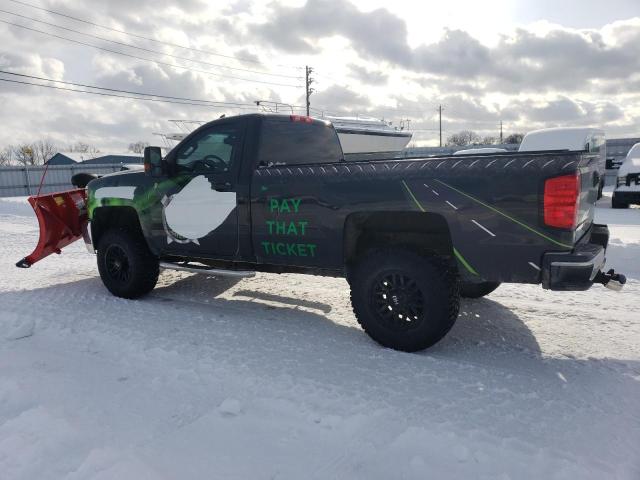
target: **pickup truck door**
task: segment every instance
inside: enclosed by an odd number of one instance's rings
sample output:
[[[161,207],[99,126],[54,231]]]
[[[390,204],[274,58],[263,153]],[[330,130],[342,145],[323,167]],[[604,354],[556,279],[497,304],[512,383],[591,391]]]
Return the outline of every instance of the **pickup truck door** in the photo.
[[[324,167],[344,159],[337,134],[330,123],[294,115],[292,116],[268,117],[262,121],[257,163],[258,167],[253,176],[252,187],[251,219],[253,247],[258,263],[277,264],[293,266],[331,268],[342,267],[342,227],[344,220],[338,212],[339,208],[335,203],[336,195],[326,188]]]
[[[212,258],[234,257],[238,250],[238,224],[237,201],[238,169],[241,158],[243,131],[241,122],[231,119],[227,121],[218,122],[195,132],[184,140],[170,155],[168,161],[172,166],[173,174],[171,179],[178,187],[167,192],[158,204],[162,211],[161,215],[166,242],[163,249],[165,254],[197,256]]]

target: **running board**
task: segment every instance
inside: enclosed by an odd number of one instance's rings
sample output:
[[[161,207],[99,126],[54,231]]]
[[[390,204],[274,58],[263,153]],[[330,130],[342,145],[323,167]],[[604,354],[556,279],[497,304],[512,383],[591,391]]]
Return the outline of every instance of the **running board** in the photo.
[[[247,278],[254,277],[256,273],[255,271],[226,270],[224,269],[212,269],[205,266],[198,266],[186,264],[180,264],[165,262],[160,262],[159,266],[163,269],[167,269],[202,274],[206,274],[216,276],[222,276],[240,278]]]

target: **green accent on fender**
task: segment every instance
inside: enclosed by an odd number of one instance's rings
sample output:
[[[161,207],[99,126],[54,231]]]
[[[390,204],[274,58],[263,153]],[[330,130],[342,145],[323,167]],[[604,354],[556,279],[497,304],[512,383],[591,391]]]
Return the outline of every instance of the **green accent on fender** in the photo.
[[[441,181],[442,180],[435,179],[435,181],[480,204],[499,214],[524,228],[534,233],[552,243],[562,247],[572,249],[573,246],[564,244],[540,232],[526,224],[505,213],[494,207],[485,203],[478,199],[462,191]]]
[[[423,212],[427,212],[426,211],[422,206],[413,193],[404,180],[402,180],[402,183],[405,188],[415,203],[418,208]]]
[[[101,185],[88,187],[88,198],[87,207],[89,219],[92,219],[96,208],[101,207],[113,207],[130,206],[134,208],[140,215],[158,203],[167,193],[171,189],[177,186],[183,187],[193,178],[189,176],[180,174],[157,182],[152,186],[141,186],[139,183],[133,199],[127,199],[108,197],[104,197],[99,200],[95,198],[95,194],[96,190],[105,186],[121,186],[119,185]],[[129,186],[125,182],[123,186]],[[110,178],[105,175],[104,179]]]
[[[477,276],[479,275],[478,273],[467,261],[459,252],[454,246],[453,251],[455,256],[460,263],[472,274]]]
[[[478,276],[478,272],[474,269],[455,247],[453,247],[453,252],[457,260],[465,267],[467,271],[473,275]],[[413,193],[404,180],[401,181],[403,185],[417,206],[422,212],[426,212],[426,210],[417,199]]]

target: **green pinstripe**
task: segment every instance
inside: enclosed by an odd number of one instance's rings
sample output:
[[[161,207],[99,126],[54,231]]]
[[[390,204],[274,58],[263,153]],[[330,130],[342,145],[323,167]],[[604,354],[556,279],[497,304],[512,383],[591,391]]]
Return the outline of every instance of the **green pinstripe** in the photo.
[[[506,218],[537,235],[554,244],[563,247],[571,249],[574,247],[571,245],[564,244],[540,232],[526,224],[503,212],[492,206],[487,204],[476,198],[464,192],[437,179],[435,181],[448,188],[464,196]]]
[[[453,251],[456,258],[466,269],[470,274],[478,276],[478,273],[468,262],[460,253],[454,246]],[[420,211],[425,212],[427,211],[421,204],[416,197],[404,180],[402,180],[402,184]]]

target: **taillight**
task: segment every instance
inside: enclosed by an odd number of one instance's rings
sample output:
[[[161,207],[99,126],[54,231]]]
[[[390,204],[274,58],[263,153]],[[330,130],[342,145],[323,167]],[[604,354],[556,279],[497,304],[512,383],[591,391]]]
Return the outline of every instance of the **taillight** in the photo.
[[[579,174],[573,174],[547,179],[544,186],[544,223],[548,226],[567,229],[572,229],[576,227],[580,189],[580,178]]]
[[[299,115],[291,115],[290,117],[290,121],[294,122],[307,123],[312,123],[313,121],[311,117]]]

